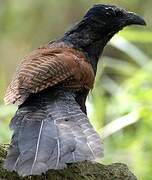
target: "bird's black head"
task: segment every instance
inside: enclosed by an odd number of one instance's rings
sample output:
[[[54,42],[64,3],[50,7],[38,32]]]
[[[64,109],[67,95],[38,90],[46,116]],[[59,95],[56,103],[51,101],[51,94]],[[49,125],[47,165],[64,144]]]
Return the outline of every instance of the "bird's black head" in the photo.
[[[120,30],[126,26],[135,24],[138,25],[146,25],[146,24],[143,18],[135,13],[129,12],[121,8],[119,8],[113,5],[97,4],[98,5],[94,5],[91,9],[90,8],[84,17],[84,19],[88,19],[88,23],[92,18],[92,21],[96,21],[96,22],[98,25],[98,27],[95,27],[100,29],[101,33],[103,33],[103,31],[106,31],[105,34],[111,33],[110,34],[118,32]]]
[[[96,71],[96,68],[99,57],[101,54],[103,49],[107,42],[111,39],[113,35],[122,29],[126,26],[135,24],[138,25],[146,25],[146,24],[143,18],[135,13],[129,12],[121,8],[119,8],[113,5],[97,4],[99,5],[95,5],[91,8],[88,11],[80,22],[74,26],[71,30],[66,33],[62,40],[66,41],[66,42],[70,43],[76,48],[83,51],[86,55],[93,67],[94,71]]]

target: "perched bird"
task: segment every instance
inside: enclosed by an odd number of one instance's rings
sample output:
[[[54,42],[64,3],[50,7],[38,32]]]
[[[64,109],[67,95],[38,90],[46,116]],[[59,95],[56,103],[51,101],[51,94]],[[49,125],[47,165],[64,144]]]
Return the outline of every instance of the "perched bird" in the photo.
[[[145,25],[144,19],[136,14],[122,9],[112,5],[97,4],[92,7],[85,15],[80,22],[67,32],[59,39],[51,42],[35,50],[31,53],[24,57],[21,63],[17,69],[16,73],[6,92],[5,99],[6,104],[13,103],[18,103],[18,109],[9,126],[14,132],[4,167],[11,171],[17,171],[20,175],[25,176],[33,174],[40,174],[50,169],[60,169],[66,167],[66,163],[88,160],[93,161],[97,158],[102,157],[103,152],[103,148],[98,135],[93,129],[88,120],[86,113],[85,101],[89,91],[93,88],[94,81],[96,73],[98,60],[106,44],[115,34],[126,26],[134,24],[141,25]]]

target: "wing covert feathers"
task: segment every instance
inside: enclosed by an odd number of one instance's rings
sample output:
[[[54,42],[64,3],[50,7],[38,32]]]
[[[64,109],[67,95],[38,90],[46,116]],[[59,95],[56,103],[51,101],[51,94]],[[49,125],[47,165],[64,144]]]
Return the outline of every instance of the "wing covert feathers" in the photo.
[[[82,52],[80,52],[71,48],[66,47],[62,46],[47,46],[49,45],[37,49],[28,55],[24,57],[22,61],[18,67],[15,75],[6,92],[4,100],[6,104],[15,103],[22,104],[31,93],[36,93],[41,91],[49,87],[56,85],[60,83],[67,88],[79,90],[84,88],[89,89],[93,88],[94,74],[91,65],[87,61]]]

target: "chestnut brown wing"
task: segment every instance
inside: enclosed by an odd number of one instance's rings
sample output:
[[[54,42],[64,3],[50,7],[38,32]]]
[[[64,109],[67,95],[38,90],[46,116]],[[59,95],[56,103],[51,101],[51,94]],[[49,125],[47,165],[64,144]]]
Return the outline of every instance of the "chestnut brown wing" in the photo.
[[[80,79],[81,74],[79,68],[79,64],[76,55],[70,50],[66,48],[50,49],[52,48],[39,48],[24,58],[23,60],[17,69],[16,73],[6,92],[6,94],[4,100],[6,104],[14,103],[17,102],[18,104],[22,104],[29,95],[31,93],[36,93],[48,87],[53,86],[63,81],[73,75],[76,80]]]

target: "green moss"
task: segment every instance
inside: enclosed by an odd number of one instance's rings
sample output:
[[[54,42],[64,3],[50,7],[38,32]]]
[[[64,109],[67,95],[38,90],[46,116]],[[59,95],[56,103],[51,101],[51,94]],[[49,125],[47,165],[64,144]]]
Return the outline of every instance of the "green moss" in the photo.
[[[31,176],[23,178],[19,177],[16,172],[8,172],[2,168],[2,166],[4,159],[6,155],[6,149],[2,146],[0,146],[0,179],[11,180],[137,180],[137,178],[129,171],[128,167],[124,164],[119,163],[115,163],[110,165],[103,165],[98,163],[84,162],[72,164],[69,164],[68,167],[62,170],[49,170],[46,174],[39,176]]]

